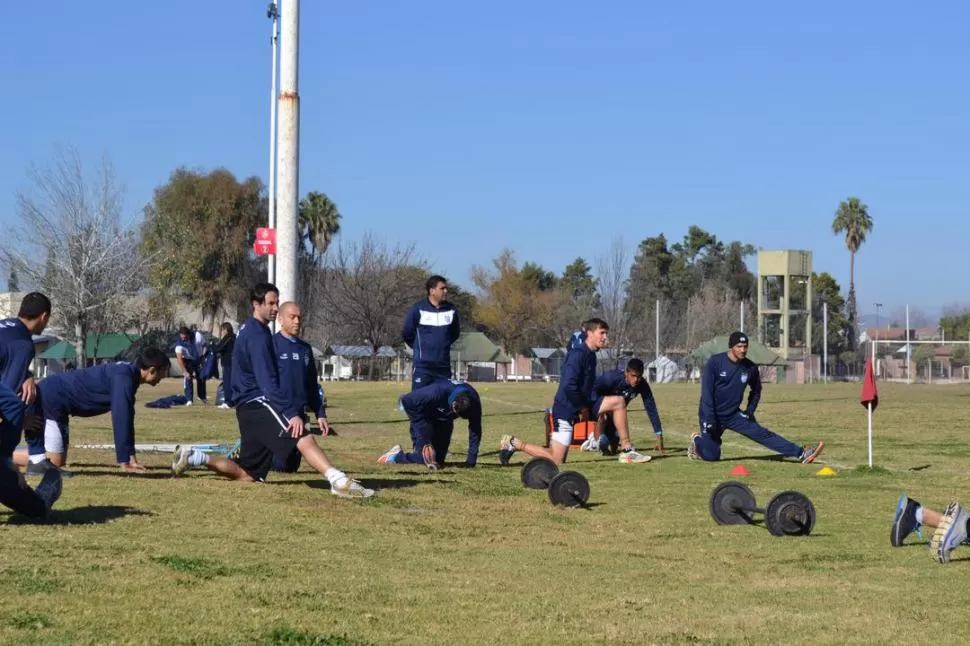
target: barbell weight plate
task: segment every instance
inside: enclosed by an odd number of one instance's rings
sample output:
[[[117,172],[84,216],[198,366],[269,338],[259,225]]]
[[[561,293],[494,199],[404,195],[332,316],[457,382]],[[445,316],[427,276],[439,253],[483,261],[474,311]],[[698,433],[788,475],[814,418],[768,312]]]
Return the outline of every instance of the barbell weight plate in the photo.
[[[550,483],[548,489],[549,500],[556,506],[576,507],[585,506],[589,498],[590,490],[588,480],[580,473],[573,471],[564,471],[555,476]]]
[[[753,524],[753,511],[756,507],[756,499],[752,491],[742,483],[734,481],[720,483],[711,493],[709,505],[711,515],[718,524]]]
[[[765,509],[765,523],[771,534],[778,536],[788,536],[809,535],[814,528],[816,512],[812,503],[808,497],[798,491],[785,491],[778,494],[771,499]]]
[[[550,483],[559,471],[558,467],[553,461],[546,458],[537,457],[532,459],[524,464],[521,470],[521,478],[522,482],[526,487],[534,489],[544,489],[548,487]]]

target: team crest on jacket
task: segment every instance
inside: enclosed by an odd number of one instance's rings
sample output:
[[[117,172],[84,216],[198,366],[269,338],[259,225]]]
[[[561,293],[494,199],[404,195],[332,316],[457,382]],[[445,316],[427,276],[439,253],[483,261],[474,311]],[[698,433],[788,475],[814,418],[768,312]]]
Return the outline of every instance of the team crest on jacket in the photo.
[[[748,380],[749,376],[747,372],[745,372],[745,373],[741,375],[741,381],[742,383],[746,383]]]

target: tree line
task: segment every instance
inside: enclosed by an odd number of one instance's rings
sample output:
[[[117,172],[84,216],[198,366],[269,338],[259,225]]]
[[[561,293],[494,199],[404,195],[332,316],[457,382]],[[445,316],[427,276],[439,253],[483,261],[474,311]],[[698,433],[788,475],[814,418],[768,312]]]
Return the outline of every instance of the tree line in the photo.
[[[8,271],[8,286],[44,290],[56,302],[58,323],[72,335],[81,358],[86,334],[135,329],[144,333],[151,324],[168,330],[178,326],[178,306],[184,302],[200,308],[209,322],[248,315],[247,288],[266,275],[266,258],[254,255],[255,231],[269,220],[265,186],[257,176],[240,179],[223,167],[208,171],[178,167],[156,191],[137,219],[124,218],[122,184],[107,160],[89,174],[75,150],[59,154],[50,165],[29,169],[31,188],[18,195],[19,228],[0,246]],[[708,339],[739,327],[742,305],[749,330],[757,320],[757,280],[746,264],[757,248],[744,240],[723,240],[698,226],[690,226],[680,239],[660,234],[644,238],[631,249],[625,240],[617,238],[596,258],[577,257],[558,274],[505,248],[487,265],[470,268],[470,289],[461,288],[462,277],[451,276],[451,299],[462,315],[464,328],[484,331],[509,354],[538,347],[562,347],[583,320],[595,314],[609,320],[613,347],[647,356],[669,353],[685,354]],[[369,345],[375,351],[383,345],[400,345],[400,323],[407,306],[423,296],[423,283],[432,268],[414,244],[390,244],[372,233],[352,241],[339,237],[342,216],[336,204],[322,191],[310,191],[299,203],[299,283],[308,339],[320,347],[336,343]],[[850,361],[855,351],[854,258],[873,226],[867,207],[854,197],[840,204],[832,225],[833,234],[844,234],[850,255],[850,284],[847,299],[830,273],[815,274],[813,352],[822,352],[822,303],[828,304],[828,354]],[[969,314],[946,324],[957,334],[967,335]]]

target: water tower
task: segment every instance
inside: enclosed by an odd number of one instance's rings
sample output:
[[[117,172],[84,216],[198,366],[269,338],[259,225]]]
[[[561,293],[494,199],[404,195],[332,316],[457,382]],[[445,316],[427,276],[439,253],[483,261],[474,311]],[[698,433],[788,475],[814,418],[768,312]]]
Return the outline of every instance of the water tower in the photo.
[[[758,284],[758,340],[785,359],[795,360],[810,357],[812,345],[812,255],[810,251],[798,250],[758,251],[757,262]]]

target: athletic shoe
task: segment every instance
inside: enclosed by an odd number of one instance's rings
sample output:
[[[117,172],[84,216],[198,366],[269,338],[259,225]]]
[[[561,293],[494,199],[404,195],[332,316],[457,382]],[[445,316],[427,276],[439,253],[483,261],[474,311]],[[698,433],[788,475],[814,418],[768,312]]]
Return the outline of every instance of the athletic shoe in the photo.
[[[514,436],[506,434],[501,438],[500,445],[500,451],[499,455],[500,463],[504,465],[508,465],[512,455],[516,450],[513,444]]]
[[[183,474],[189,467],[189,460],[193,449],[189,446],[176,445],[173,457],[171,468],[173,475],[178,476]]]
[[[631,448],[629,451],[624,450],[619,452],[618,462],[628,464],[649,462],[652,458],[648,455],[644,455]]]
[[[187,400],[185,404],[183,405],[188,406],[192,406],[193,404],[192,400]]]
[[[805,445],[799,458],[800,462],[807,464],[814,462],[817,457],[822,451],[824,447],[824,442],[821,441],[814,445]]]
[[[950,553],[958,546],[966,541],[968,537],[967,528],[967,522],[970,518],[970,512],[961,507],[955,500],[949,504],[930,542],[930,549],[940,563],[944,564],[950,562]]]
[[[399,445],[394,445],[393,447],[379,457],[377,461],[380,464],[391,464],[396,463],[396,459],[397,455],[403,451],[402,447]]]
[[[63,478],[69,478],[73,476],[73,473],[64,469],[58,467],[52,463],[49,459],[45,458],[44,460],[38,463],[28,462],[26,469],[26,475],[44,475],[48,472],[54,470],[59,471]]]
[[[581,444],[580,450],[583,451],[595,452],[595,451],[599,450],[599,440],[591,435]]]
[[[701,458],[697,449],[696,445],[696,441],[699,437],[701,433],[695,432],[691,434],[689,442],[687,449],[687,457],[691,460],[700,460]]]
[[[421,451],[422,458],[427,468],[432,471],[438,470],[438,465],[435,458],[435,450],[431,444],[426,444]]]
[[[893,522],[891,528],[891,532],[890,541],[892,546],[897,547],[902,545],[906,537],[914,531],[916,531],[922,540],[921,525],[916,518],[916,512],[919,507],[919,503],[905,495],[900,496],[897,505]]]
[[[219,405],[216,407],[219,409],[228,409],[232,408],[226,403],[223,403]]]
[[[49,513],[53,505],[61,495],[62,491],[62,473],[55,468],[45,473],[35,492],[43,501]]]
[[[365,488],[359,481],[347,478],[345,486],[341,488],[331,485],[331,493],[335,496],[345,498],[365,498],[373,496],[375,492],[374,490]]]

